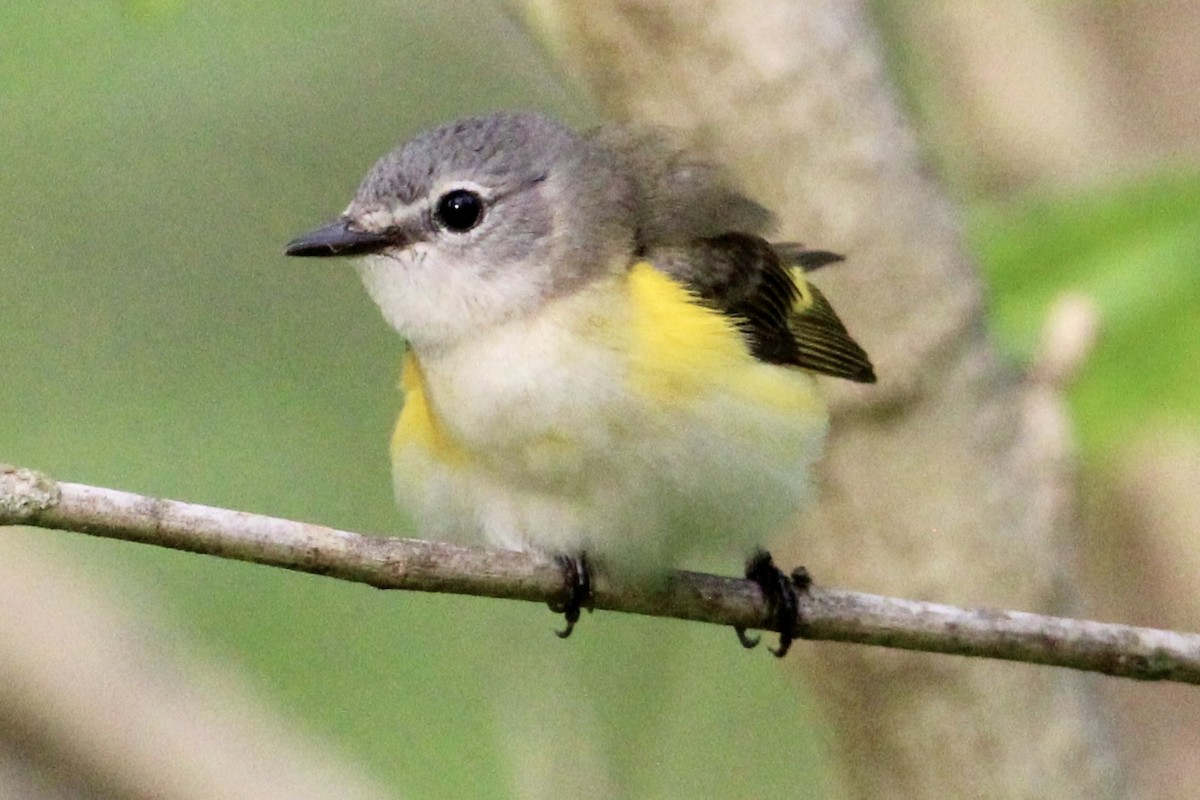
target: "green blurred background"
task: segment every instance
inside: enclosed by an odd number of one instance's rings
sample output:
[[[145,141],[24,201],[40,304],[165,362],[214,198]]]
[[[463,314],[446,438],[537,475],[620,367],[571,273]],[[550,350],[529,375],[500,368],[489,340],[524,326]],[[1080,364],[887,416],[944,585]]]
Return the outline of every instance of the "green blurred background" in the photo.
[[[0,461],[42,469],[60,478],[369,531],[405,533],[392,503],[386,443],[400,401],[395,387],[401,347],[345,265],[283,259],[280,248],[290,237],[340,212],[364,171],[397,141],[438,120],[498,108],[536,108],[582,124],[595,119],[586,102],[558,77],[512,19],[488,3],[306,2],[11,2],[0,7],[0,182],[6,246],[0,258]],[[777,714],[775,700],[798,691],[770,658],[746,656],[722,630],[606,614],[587,619],[584,633],[564,644],[549,634],[556,620],[538,606],[376,591],[321,578],[78,536],[21,530],[20,535],[112,583],[114,593],[241,669],[277,708],[302,720],[370,774],[409,796],[505,796],[516,778],[508,705],[540,690],[588,705],[578,721],[637,796],[761,796],[762,786],[746,774],[821,784],[823,743],[810,718]],[[997,327],[1014,355],[1028,354],[1048,304],[1065,288],[1093,293],[1105,317],[1105,336],[1074,394],[1086,454],[1101,465],[1143,427],[1200,421],[1200,177],[1187,166],[1144,170],[1080,188],[1000,186],[959,179],[973,241],[994,287]],[[912,70],[903,73],[919,114],[933,107]]]
[[[387,443],[400,400],[396,387],[401,346],[346,265],[284,259],[280,250],[291,237],[341,212],[365,170],[396,142],[436,121],[495,108],[537,108],[586,124],[589,107],[554,75],[514,22],[490,4],[409,4],[361,0],[343,3],[8,3],[0,7],[0,72],[3,76],[0,167],[6,248],[0,260],[0,353],[0,461],[41,469],[64,479],[311,521],[353,530],[404,533],[391,496]],[[603,614],[585,620],[586,633],[563,644],[550,631],[559,624],[544,607],[377,591],[336,581],[103,540],[21,531],[113,583],[119,596],[154,613],[249,674],[273,702],[337,744],[372,774],[411,796],[503,796],[514,778],[505,708],[515,681],[596,700],[578,720],[643,791],[667,775],[675,789],[702,789],[784,760],[805,775],[815,766],[811,729],[798,717],[763,725],[779,692],[795,692],[771,658],[743,654],[730,632]],[[569,658],[566,677],[544,674],[552,658]]]

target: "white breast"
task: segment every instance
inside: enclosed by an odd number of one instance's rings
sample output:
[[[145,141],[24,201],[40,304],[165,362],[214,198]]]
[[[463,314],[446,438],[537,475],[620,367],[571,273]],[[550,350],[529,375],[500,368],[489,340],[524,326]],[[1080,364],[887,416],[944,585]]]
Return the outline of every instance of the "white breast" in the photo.
[[[449,351],[419,354],[431,407],[451,436],[471,454],[469,466],[442,462],[415,446],[395,452],[397,489],[401,502],[415,510],[422,531],[449,538],[477,537],[499,546],[565,552],[585,550],[604,559],[650,568],[676,563],[682,552],[730,543],[743,552],[762,543],[806,503],[809,493],[809,469],[824,433],[823,413],[785,414],[719,388],[667,408],[637,389],[630,377],[627,325],[615,282],[557,302],[537,318],[515,321]],[[811,391],[810,377],[795,372],[798,390]]]

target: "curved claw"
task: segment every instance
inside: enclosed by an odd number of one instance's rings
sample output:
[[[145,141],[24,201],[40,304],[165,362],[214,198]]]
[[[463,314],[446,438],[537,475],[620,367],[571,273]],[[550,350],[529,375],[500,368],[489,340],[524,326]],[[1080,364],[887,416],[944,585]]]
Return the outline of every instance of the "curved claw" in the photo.
[[[795,587],[790,579],[783,573],[776,568],[776,577],[778,594],[776,598],[775,609],[776,621],[780,628],[778,648],[768,648],[772,654],[778,658],[784,657],[788,651],[795,637],[795,621],[797,617],[799,603]]]
[[[811,576],[804,567],[798,567],[790,577],[777,567],[766,550],[758,550],[747,562],[745,576],[759,585],[767,602],[768,612],[773,618],[779,631],[779,647],[767,649],[779,659],[786,655],[792,643],[800,632],[800,627],[797,623],[799,612],[799,592],[806,592],[812,584]],[[739,639],[745,647],[749,639],[742,629],[738,629]]]
[[[564,613],[566,620],[566,625],[564,629],[553,631],[556,636],[561,639],[566,639],[572,634],[575,625],[578,620],[578,614],[574,615],[573,619],[571,615]]]
[[[735,626],[735,631],[742,646],[747,649],[752,649],[758,646],[761,640],[761,636],[747,636],[746,629],[739,626]]]
[[[562,639],[568,638],[572,633],[576,624],[580,618],[582,609],[592,610],[591,581],[590,569],[585,552],[576,557],[560,554],[554,558],[563,571],[565,598],[561,604],[549,604],[551,610],[563,614],[566,624],[564,629],[554,631],[555,635]]]

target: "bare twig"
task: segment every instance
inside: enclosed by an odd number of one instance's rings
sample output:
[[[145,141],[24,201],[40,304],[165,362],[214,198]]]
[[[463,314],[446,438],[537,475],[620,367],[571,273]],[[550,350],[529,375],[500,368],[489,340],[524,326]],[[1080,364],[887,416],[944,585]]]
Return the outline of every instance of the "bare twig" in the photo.
[[[452,593],[552,603],[562,599],[563,580],[559,567],[546,556],[408,539],[366,536],[316,525],[55,480],[32,470],[0,466],[0,525],[26,525],[72,531],[314,573],[388,589]],[[1014,611],[971,609],[816,587],[803,598],[798,623],[806,638],[1060,666],[1146,680],[1165,680],[1200,684],[1200,635],[1053,617]],[[601,574],[594,577],[595,608],[774,631],[760,589],[750,581],[677,570],[659,584],[632,583]]]

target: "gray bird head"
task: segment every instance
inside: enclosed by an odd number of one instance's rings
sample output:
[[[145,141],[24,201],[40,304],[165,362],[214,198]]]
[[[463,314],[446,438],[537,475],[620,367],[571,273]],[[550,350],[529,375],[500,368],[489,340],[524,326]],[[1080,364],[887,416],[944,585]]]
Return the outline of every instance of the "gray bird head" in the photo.
[[[527,113],[505,113],[454,122],[423,133],[382,158],[364,178],[353,201],[337,221],[291,242],[285,253],[298,256],[365,256],[357,262],[364,284],[390,324],[417,348],[446,346],[540,307],[549,299],[627,266],[635,249],[637,191],[623,164],[601,145],[545,117]]]

